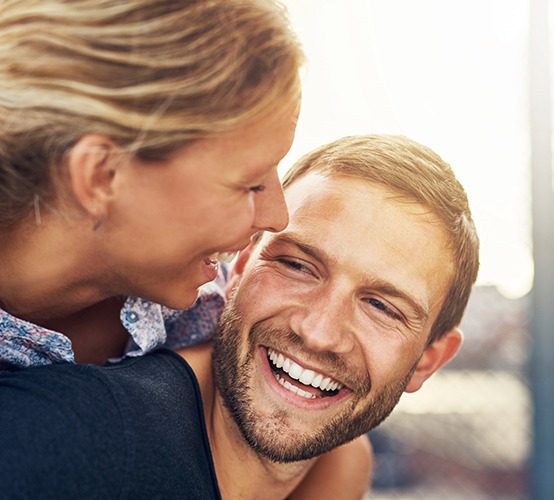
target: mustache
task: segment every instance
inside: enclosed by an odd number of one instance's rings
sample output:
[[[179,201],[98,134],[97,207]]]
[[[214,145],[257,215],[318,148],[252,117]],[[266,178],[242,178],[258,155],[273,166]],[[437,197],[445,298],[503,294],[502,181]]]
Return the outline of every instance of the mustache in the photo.
[[[314,351],[310,349],[299,335],[289,329],[270,326],[260,322],[253,325],[249,333],[249,338],[251,345],[260,344],[271,347],[285,354],[292,354],[300,360],[300,364],[307,363],[315,367],[316,371],[326,374],[339,381],[358,394],[367,394],[371,388],[371,380],[368,373],[360,376],[359,369],[355,368],[349,360],[348,356],[329,351]]]
[[[256,348],[260,345],[272,348],[286,355],[293,355],[302,362],[314,366],[316,371],[320,371],[340,382],[358,394],[363,395],[369,393],[372,385],[369,373],[360,374],[359,369],[354,366],[348,356],[329,351],[312,351],[305,343],[301,336],[287,328],[270,325],[264,320],[254,323],[248,331],[248,343],[249,347],[248,360],[252,357]],[[240,312],[236,306],[233,296],[226,305],[220,320],[214,342],[240,342],[240,336],[245,335],[245,327],[242,321]]]
[[[305,344],[302,338],[292,330],[278,327],[270,326],[261,321],[254,324],[249,332],[249,339],[251,343],[256,343],[270,346],[280,350],[278,345],[286,346],[290,349],[292,348],[299,353],[304,354],[303,358],[316,358],[320,363],[325,365],[336,366],[339,371],[347,368],[345,360],[339,355],[331,351],[315,352],[311,351]]]

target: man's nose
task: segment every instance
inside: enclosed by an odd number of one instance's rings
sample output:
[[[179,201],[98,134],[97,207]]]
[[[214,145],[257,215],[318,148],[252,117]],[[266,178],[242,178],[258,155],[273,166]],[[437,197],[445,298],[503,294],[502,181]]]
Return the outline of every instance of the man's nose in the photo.
[[[316,352],[333,352],[339,354],[346,354],[353,350],[355,343],[355,338],[351,323],[352,307],[349,300],[332,297],[332,293],[321,295],[315,300],[311,297],[306,297],[302,306],[291,316],[291,327],[302,339],[307,347]]]
[[[273,232],[278,232],[285,229],[289,221],[288,211],[280,181],[276,172],[266,181],[264,190],[254,194],[255,213],[253,225],[256,230],[265,230]]]

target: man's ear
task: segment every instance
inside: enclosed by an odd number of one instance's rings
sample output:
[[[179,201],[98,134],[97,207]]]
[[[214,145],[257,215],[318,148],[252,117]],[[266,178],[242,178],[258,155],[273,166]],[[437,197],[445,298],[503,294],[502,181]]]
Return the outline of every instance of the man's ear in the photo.
[[[106,215],[107,203],[110,199],[113,191],[113,181],[115,173],[116,158],[118,151],[117,145],[107,137],[99,134],[86,134],[74,145],[69,154],[68,161],[68,168],[72,193],[79,206],[95,220]]]
[[[249,245],[245,249],[241,250],[236,258],[232,268],[231,268],[227,282],[225,286],[225,294],[228,299],[232,291],[239,281],[245,268],[248,261],[253,250],[257,242],[251,241]]]
[[[439,339],[434,342],[424,351],[408,384],[404,392],[410,393],[419,390],[425,381],[435,372],[455,357],[463,341],[463,335],[460,329],[454,328],[445,334]]]

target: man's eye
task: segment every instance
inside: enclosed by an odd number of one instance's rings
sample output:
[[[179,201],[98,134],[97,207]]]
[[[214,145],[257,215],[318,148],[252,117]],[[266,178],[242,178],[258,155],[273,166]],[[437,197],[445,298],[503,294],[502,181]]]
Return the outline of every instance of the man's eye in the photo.
[[[255,185],[257,186],[253,186],[247,189],[250,191],[253,192],[260,192],[265,190],[265,186],[263,185]]]
[[[367,299],[367,302],[373,306],[381,311],[382,311],[389,316],[396,319],[400,319],[400,317],[396,312],[391,309],[378,299],[372,297],[372,298]]]
[[[308,268],[299,262],[297,261],[283,258],[279,258],[278,261],[279,262],[292,269],[297,271],[301,271],[308,272]]]

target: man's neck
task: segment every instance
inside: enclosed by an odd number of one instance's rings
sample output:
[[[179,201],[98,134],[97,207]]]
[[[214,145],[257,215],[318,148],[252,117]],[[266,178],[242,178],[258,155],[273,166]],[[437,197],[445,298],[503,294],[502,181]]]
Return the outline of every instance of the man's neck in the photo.
[[[253,450],[244,439],[233,418],[229,413],[215,387],[211,365],[211,344],[204,344],[179,351],[194,370],[201,389],[206,425],[219,486],[223,499],[259,499],[262,491],[264,499],[282,499],[288,497],[301,481],[309,469],[312,461],[295,462],[287,464],[273,462]]]

